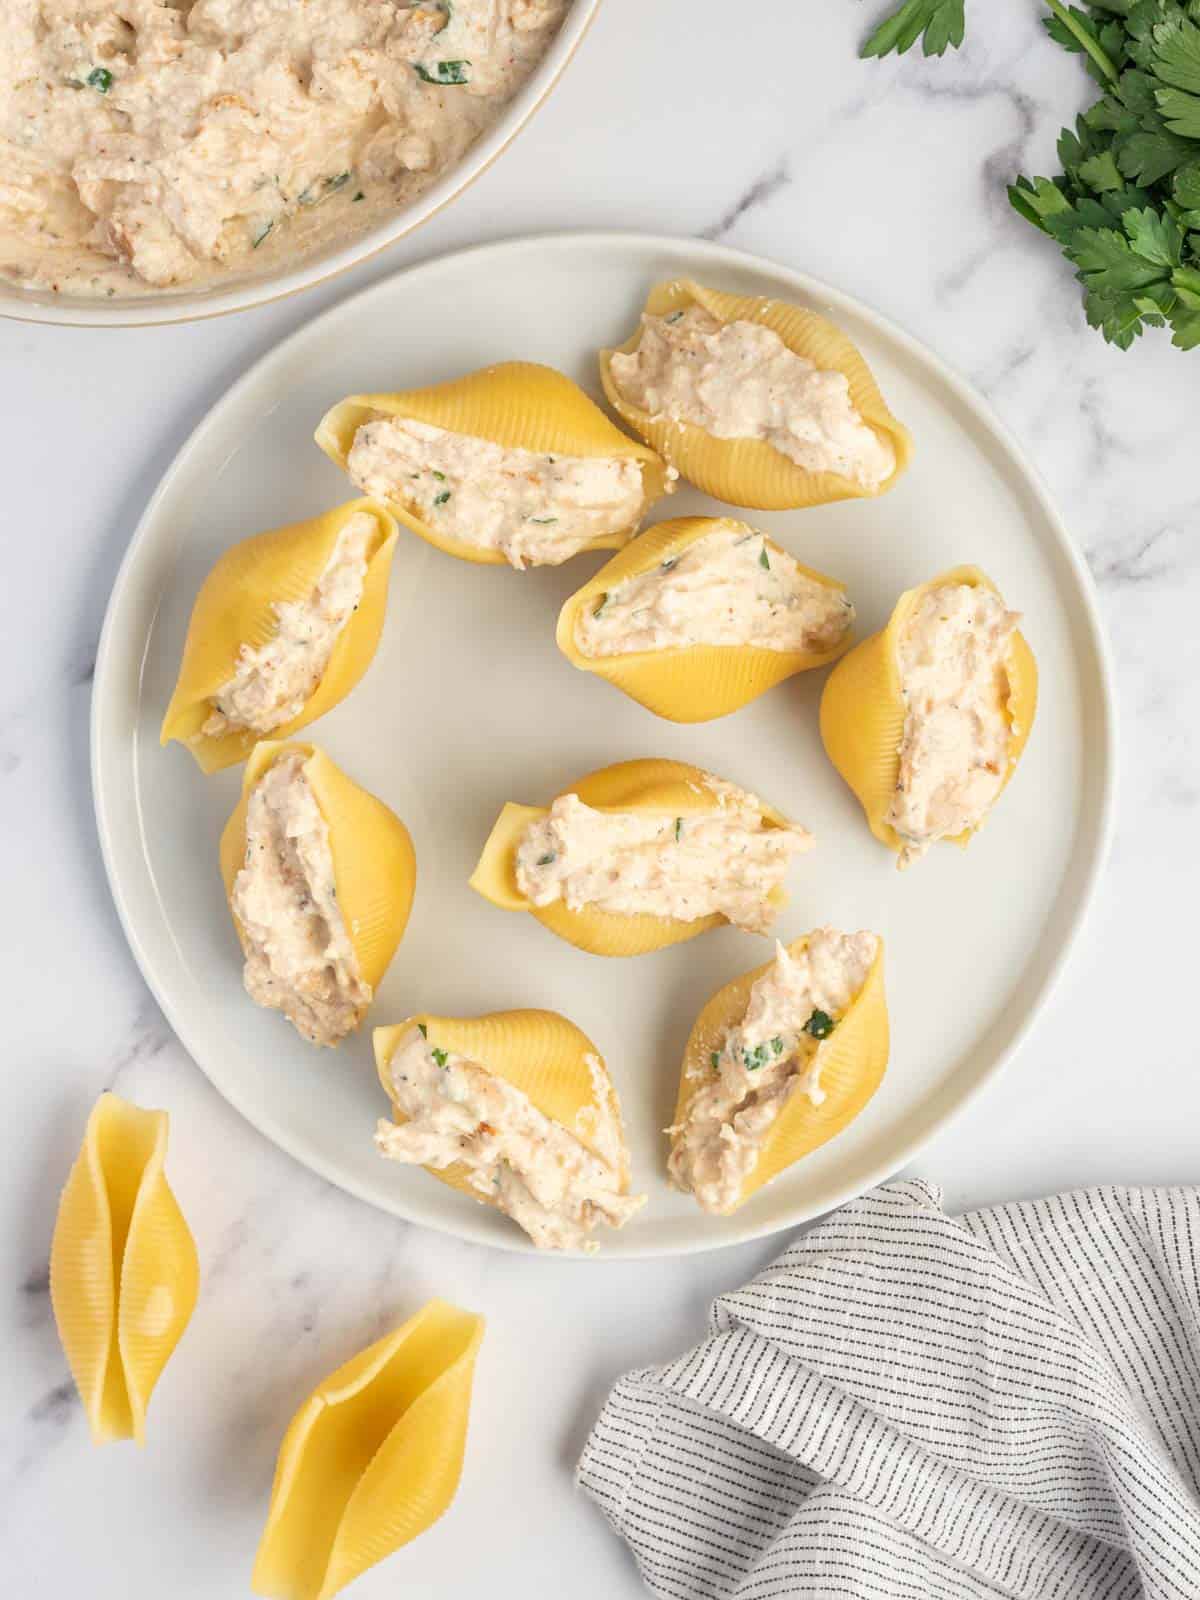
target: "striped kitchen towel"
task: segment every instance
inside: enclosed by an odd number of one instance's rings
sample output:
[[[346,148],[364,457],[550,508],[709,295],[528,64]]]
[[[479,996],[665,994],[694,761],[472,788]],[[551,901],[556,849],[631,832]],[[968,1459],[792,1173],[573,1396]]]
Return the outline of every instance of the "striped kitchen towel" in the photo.
[[[843,1208],[801,1238],[756,1280],[714,1303],[708,1338],[670,1365],[630,1373],[615,1386],[585,1447],[578,1480],[631,1548],[649,1588],[674,1600],[783,1600],[994,1600],[1200,1600],[1200,1190],[1103,1188],[949,1217],[936,1185],[898,1180]]]

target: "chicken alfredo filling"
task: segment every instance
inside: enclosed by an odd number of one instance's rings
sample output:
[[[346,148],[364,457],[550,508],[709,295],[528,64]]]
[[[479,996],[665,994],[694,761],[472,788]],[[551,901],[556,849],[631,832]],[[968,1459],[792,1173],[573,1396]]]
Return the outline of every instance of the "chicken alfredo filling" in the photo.
[[[325,672],[337,640],[361,602],[368,566],[368,546],[379,525],[374,517],[359,511],[347,520],[312,593],[304,601],[276,603],[277,632],[257,649],[243,643],[234,675],[211,698],[212,712],[200,729],[200,737],[218,738],[233,730],[247,729],[264,735],[295,719],[311,698]]]
[[[576,644],[583,654],[596,657],[701,645],[746,646],[777,651],[830,650],[846,635],[854,620],[854,608],[842,590],[818,582],[804,573],[788,553],[769,547],[764,537],[738,524],[726,524],[667,557],[649,572],[638,574],[586,607],[576,623]]]
[[[715,437],[763,440],[808,472],[832,471],[871,491],[893,475],[896,464],[892,443],[869,427],[851,401],[848,380],[841,372],[819,370],[812,362],[792,352],[770,328],[748,321],[721,322],[698,304],[663,316],[643,315],[637,349],[611,355],[610,373],[623,399],[653,417],[694,424]]]
[[[897,862],[902,868],[918,858],[936,841],[978,826],[1000,793],[1010,766],[1009,747],[1014,731],[1009,712],[1008,653],[1020,617],[985,587],[948,584],[927,591],[903,627],[898,644],[898,662],[905,713],[897,787],[886,819],[905,843]]]
[[[572,912],[588,907],[607,912],[692,921],[719,914],[738,927],[755,932],[767,932],[777,911],[774,899],[792,858],[814,846],[812,835],[796,825],[777,826],[764,816],[761,801],[734,786],[710,777],[703,788],[695,785],[697,797],[711,799],[711,808],[679,816],[601,811],[588,806],[572,793],[556,798],[545,817],[530,825],[516,847],[516,877],[520,892],[536,907],[562,900]]]
[[[668,1130],[673,1142],[667,1166],[675,1186],[693,1195],[704,1210],[725,1215],[735,1209],[779,1116],[793,1095],[802,1094],[816,1107],[826,1098],[820,1084],[823,1042],[831,1036],[863,986],[880,947],[876,935],[864,931],[848,935],[827,927],[814,931],[796,956],[777,943],[775,963],[752,985],[745,1014],[697,1069],[701,1082],[689,1102],[682,1122]]]
[[[590,1057],[595,1103],[580,1115],[587,1123],[575,1132],[543,1115],[526,1095],[479,1062],[436,1046],[428,1039],[425,1027],[418,1023],[401,1039],[388,1067],[391,1097],[398,1113],[409,1119],[399,1125],[381,1120],[376,1131],[376,1144],[385,1157],[440,1170],[460,1165],[471,1188],[514,1220],[540,1249],[597,1249],[589,1235],[600,1222],[620,1228],[645,1202],[645,1196],[627,1195],[620,1124],[610,1086],[598,1058]]]
[[[469,544],[500,551],[514,567],[560,564],[595,538],[633,531],[641,517],[645,498],[640,461],[626,458],[577,458],[502,447],[484,439],[449,431],[414,419],[390,418],[369,422],[357,430],[347,462],[348,474],[366,493],[404,505],[437,532]]]
[[[321,244],[412,198],[459,159],[496,117],[545,52],[563,15],[562,0],[304,0],[38,0],[7,0],[0,12],[0,148],[5,176],[0,188],[0,275],[56,290],[108,295],[184,284]]]
[[[358,1025],[372,998],[372,988],[361,979],[354,949],[338,904],[328,827],[306,775],[306,758],[297,754],[278,759],[251,793],[247,807],[245,860],[235,879],[231,903],[241,931],[245,954],[244,985],[251,998],[264,1007],[279,1009],[312,1044],[333,1046]]]

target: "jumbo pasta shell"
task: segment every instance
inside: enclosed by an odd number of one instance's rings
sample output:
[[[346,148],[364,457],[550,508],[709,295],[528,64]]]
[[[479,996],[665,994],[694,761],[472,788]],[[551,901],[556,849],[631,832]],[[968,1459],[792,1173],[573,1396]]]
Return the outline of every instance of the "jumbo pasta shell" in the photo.
[[[378,987],[405,931],[416,883],[416,858],[408,829],[386,805],[351,780],[327,755],[314,745],[297,742],[262,741],[255,749],[245,768],[241,797],[223,832],[219,849],[221,873],[240,940],[245,940],[232,905],[234,882],[245,858],[247,808],[251,792],[276,760],[298,752],[306,757],[305,774],[328,828],[337,897],[356,957],[360,977],[374,989]]]
[[[303,601],[312,593],[349,518],[362,511],[377,522],[360,604],[338,635],[324,675],[300,714],[271,732],[271,739],[285,739],[325,714],[346,697],[364,675],[376,651],[384,622],[389,574],[399,531],[390,513],[376,501],[359,498],[313,519],[250,537],[223,553],[205,580],[195,602],[186,637],[179,676],[162,725],[160,743],[177,740],[189,750],[203,771],[209,774],[244,760],[263,737],[250,729],[234,730],[215,738],[200,732],[212,709],[211,699],[235,673],[242,645],[260,648],[277,633],[276,604]]]
[[[618,554],[563,604],[555,634],[560,652],[578,669],[600,676],[657,715],[676,722],[692,723],[715,719],[735,711],[791,676],[833,662],[849,648],[849,630],[834,647],[824,650],[776,651],[748,645],[699,645],[608,656],[588,656],[580,650],[576,637],[578,621],[617,585],[648,572],[724,524],[751,534],[753,530],[729,518],[687,517],[655,525]],[[801,572],[815,582],[843,593],[846,586],[798,563]],[[788,554],[767,538],[767,547],[780,554]]]
[[[389,1066],[399,1042],[416,1026],[422,1027],[430,1044],[479,1063],[526,1096],[543,1115],[567,1129],[600,1160],[609,1162],[614,1146],[619,1152],[618,1170],[622,1192],[629,1192],[629,1159],[616,1092],[601,1054],[585,1033],[559,1013],[524,1008],[464,1020],[420,1012],[393,1026],[377,1028],[373,1036],[377,1069],[383,1089],[391,1096]],[[496,1201],[469,1184],[466,1167],[459,1164],[443,1169],[426,1168],[434,1177],[476,1200],[495,1207]],[[393,1101],[393,1117],[398,1125],[409,1120]],[[606,1141],[602,1134],[606,1128],[614,1137]]]
[[[630,957],[690,939],[728,920],[718,913],[689,922],[643,914],[628,915],[588,909],[573,912],[560,900],[542,908],[533,905],[522,895],[516,879],[515,850],[527,826],[547,814],[549,807],[530,807],[509,802],[501,812],[469,881],[471,887],[502,910],[527,911],[560,938],[592,954]],[[686,817],[717,809],[717,798],[704,784],[712,775],[689,764],[652,757],[619,763],[592,773],[560,792],[577,794],[585,804],[603,812],[640,811]],[[789,823],[776,809],[763,804],[763,814],[771,826],[786,827]],[[770,896],[774,904],[783,904],[786,897],[778,890]]]
[[[807,309],[764,297],[739,296],[705,288],[688,279],[657,284],[647,297],[644,313],[661,316],[699,304],[720,322],[749,321],[769,327],[794,354],[807,358],[820,370],[841,372],[848,379],[851,402],[872,431],[891,442],[897,459],[893,474],[876,489],[870,490],[835,472],[809,472],[763,440],[718,438],[695,424],[654,417],[622,398],[611,374],[612,349],[600,351],[600,376],[607,399],[623,420],[689,483],[725,502],[760,509],[793,509],[850,498],[872,497],[892,488],[912,457],[910,433],[891,413],[863,356],[851,340],[829,321]],[[617,350],[624,355],[637,348],[641,327]]]
[[[315,433],[316,443],[333,462],[345,471],[357,429],[378,418],[405,417],[506,448],[581,458],[635,459],[641,463],[644,494],[643,515],[667,490],[667,470],[657,455],[619,430],[576,384],[556,370],[534,363],[508,361],[455,380],[416,390],[349,396],[324,415]],[[498,549],[481,547],[439,532],[405,505],[395,500],[390,507],[399,521],[431,545],[456,558],[478,564],[506,565],[506,556]],[[621,532],[594,539],[582,549],[618,549],[636,532],[636,524]]]
[[[278,1455],[268,1515],[252,1573],[253,1592],[279,1600],[328,1600],[354,1579],[426,1530],[448,1509],[461,1479],[475,1362],[484,1329],[483,1318],[434,1299],[416,1315],[328,1376],[293,1416]]]
[[[886,820],[898,779],[905,715],[898,663],[898,647],[903,626],[928,590],[946,584],[964,584],[985,588],[999,596],[999,590],[979,568],[966,566],[950,570],[902,594],[886,627],[860,644],[839,662],[825,684],[820,707],[820,732],[828,757],[858,798],[874,836],[898,854],[905,843]],[[1008,661],[1010,738],[1008,767],[1003,783],[1008,782],[1025,747],[1036,715],[1038,675],[1034,655],[1019,631],[1012,636]],[[954,842],[965,848],[977,828],[953,837]]]
[[[816,1105],[803,1093],[791,1093],[764,1142],[759,1159],[742,1186],[739,1206],[785,1169],[835,1136],[861,1112],[881,1084],[889,1057],[889,1025],[883,974],[883,941],[857,996],[831,1035],[817,1047],[824,1101]],[[715,994],[698,1016],[685,1050],[674,1124],[684,1121],[692,1098],[711,1076],[710,1057],[723,1046],[727,1031],[742,1021],[754,983],[771,969],[771,961],[732,981]],[[803,952],[811,935],[805,935],[786,946],[793,958]]]
[[[92,1109],[82,1147],[62,1193],[51,1250],[50,1289],[57,1326],[95,1443],[128,1438],[144,1443],[146,1414],[151,1394],[193,1311],[198,1294],[199,1268],[194,1241],[164,1174],[169,1119],[165,1112],[143,1110],[107,1092]]]

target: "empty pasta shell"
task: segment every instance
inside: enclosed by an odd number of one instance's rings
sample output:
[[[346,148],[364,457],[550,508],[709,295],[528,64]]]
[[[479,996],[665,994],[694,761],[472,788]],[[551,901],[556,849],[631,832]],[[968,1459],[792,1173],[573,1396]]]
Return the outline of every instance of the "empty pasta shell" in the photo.
[[[278,627],[277,604],[303,602],[310,597],[331,557],[341,531],[351,517],[361,512],[373,518],[377,528],[368,545],[368,565],[360,604],[339,633],[323,675],[300,714],[270,731],[271,739],[285,738],[316,720],[345,698],[364,675],[377,649],[385,614],[389,573],[398,533],[394,519],[380,503],[361,498],[304,522],[252,536],[225,552],[207,576],[197,597],[189,623],[178,680],[162,725],[160,743],[177,740],[187,747],[206,774],[243,761],[264,736],[251,729],[233,729],[212,737],[201,732],[213,710],[212,699],[234,676],[242,647],[261,648],[275,636]]]
[[[418,1025],[431,1045],[479,1063],[525,1095],[544,1116],[564,1127],[598,1158],[617,1168],[624,1193],[629,1187],[629,1155],[623,1132],[619,1102],[604,1060],[588,1036],[561,1014],[544,1010],[522,1009],[463,1019],[418,1013],[395,1025],[375,1029],[373,1036],[377,1070],[385,1092],[391,1097],[390,1062],[401,1040]],[[426,1168],[434,1177],[476,1200],[495,1206],[495,1201],[470,1185],[465,1167],[459,1164],[444,1169]],[[393,1119],[400,1125],[408,1120],[393,1100]]]
[[[735,295],[705,288],[687,279],[656,284],[646,300],[645,313],[661,317],[697,304],[722,323],[749,320],[771,329],[794,354],[805,358],[820,370],[841,372],[848,379],[850,400],[869,428],[892,444],[896,460],[894,472],[876,489],[869,489],[838,473],[808,471],[762,439],[719,438],[695,424],[652,416],[622,398],[611,374],[612,349],[600,351],[600,374],[606,397],[624,421],[690,483],[725,502],[760,509],[790,509],[880,494],[893,486],[907,465],[913,448],[908,430],[892,415],[864,358],[849,338],[830,322],[810,310],[769,298]],[[623,354],[636,350],[641,336],[640,326],[618,350]]]
[[[290,1422],[278,1455],[268,1515],[251,1578],[254,1593],[279,1600],[328,1600],[354,1579],[426,1530],[448,1509],[459,1483],[464,1455],[475,1361],[484,1330],[483,1318],[435,1299],[407,1322],[354,1357],[320,1383]]]
[[[715,719],[735,711],[792,675],[833,662],[850,646],[849,629],[833,648],[780,651],[747,645],[694,645],[595,657],[583,653],[577,641],[578,621],[621,584],[651,571],[724,524],[752,536],[753,530],[731,519],[687,517],[655,525],[617,555],[565,603],[559,615],[556,637],[559,649],[576,668],[604,678],[655,714],[676,722],[689,723]],[[801,573],[842,596],[846,586],[802,565]],[[766,547],[780,555],[788,553],[768,539]]]
[[[862,988],[832,1033],[819,1044],[815,1058],[820,1064],[820,1086],[826,1098],[815,1105],[807,1094],[792,1092],[765,1138],[758,1160],[742,1185],[739,1206],[778,1174],[834,1137],[862,1111],[883,1080],[889,1054],[889,1025],[883,974],[882,940]],[[725,985],[706,1004],[694,1025],[685,1050],[674,1123],[683,1123],[692,1098],[712,1076],[710,1057],[723,1046],[727,1032],[742,1022],[753,986],[774,965],[770,961]],[[786,946],[793,958],[803,952],[811,936],[805,935]]]
[[[323,417],[314,436],[319,447],[344,471],[359,428],[381,418],[404,417],[510,449],[580,458],[632,459],[641,463],[644,494],[642,516],[667,490],[667,469],[657,455],[619,430],[575,383],[550,367],[526,362],[507,362],[483,369],[461,378],[425,388],[391,393],[355,395],[342,400]],[[401,501],[390,502],[395,516],[415,534],[449,555],[478,564],[506,564],[506,557],[499,549],[477,545],[440,532]],[[635,533],[638,521],[628,528],[590,541],[584,549],[618,549]]]
[[[979,586],[1000,594],[989,578],[976,567],[964,566],[950,570],[902,594],[886,627],[861,643],[839,662],[824,686],[820,710],[820,732],[829,759],[859,799],[874,837],[899,854],[905,843],[886,820],[897,785],[906,714],[898,663],[899,640],[905,623],[928,590],[946,584]],[[1003,782],[1008,782],[1026,745],[1036,713],[1038,675],[1033,653],[1018,631],[1011,638],[1008,661],[1010,739],[1008,768]],[[965,848],[977,828],[953,837],[954,842]]]
[[[572,912],[561,899],[546,906],[535,906],[521,893],[516,876],[516,849],[527,827],[547,814],[549,806],[539,808],[510,803],[503,808],[470,879],[471,887],[501,909],[528,912],[560,938],[592,954],[629,957],[690,939],[729,920],[719,913],[688,921],[645,914],[619,914],[587,908]],[[560,792],[577,795],[584,804],[605,812],[640,812],[686,817],[718,809],[718,797],[705,785],[711,775],[689,764],[651,757],[619,763],[592,773]],[[768,826],[788,827],[787,818],[770,806],[762,806]],[[787,897],[776,889],[769,898],[780,905]]]
[[[199,1266],[193,1239],[164,1174],[169,1119],[165,1112],[143,1110],[108,1092],[93,1107],[82,1146],[61,1197],[51,1252],[50,1289],[56,1323],[95,1443],[130,1438],[144,1444],[146,1412],[153,1389],[192,1315],[198,1294]]]
[[[337,899],[363,981],[377,989],[399,944],[407,924],[416,883],[416,858],[408,829],[386,805],[351,780],[321,749],[307,743],[264,741],[257,746],[245,768],[241,797],[221,836],[219,851],[221,873],[232,911],[234,884],[245,858],[247,809],[251,792],[277,760],[298,753],[305,757],[304,772],[328,829]],[[245,946],[243,929],[232,914],[239,938]]]

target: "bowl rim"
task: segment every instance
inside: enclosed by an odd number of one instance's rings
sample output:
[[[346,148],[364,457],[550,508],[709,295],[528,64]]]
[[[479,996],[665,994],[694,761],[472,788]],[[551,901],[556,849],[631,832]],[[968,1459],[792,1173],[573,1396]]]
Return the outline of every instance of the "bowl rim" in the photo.
[[[443,210],[491,167],[521,133],[557,85],[578,50],[601,5],[601,0],[571,0],[556,36],[539,63],[493,124],[453,167],[414,200],[343,246],[327,248],[292,268],[191,295],[184,292],[158,296],[152,293],[117,299],[52,294],[44,290],[24,291],[0,277],[0,319],[69,327],[149,327],[203,321],[275,303],[333,279],[388,249]]]

